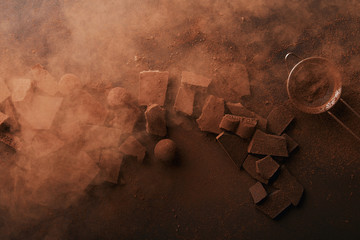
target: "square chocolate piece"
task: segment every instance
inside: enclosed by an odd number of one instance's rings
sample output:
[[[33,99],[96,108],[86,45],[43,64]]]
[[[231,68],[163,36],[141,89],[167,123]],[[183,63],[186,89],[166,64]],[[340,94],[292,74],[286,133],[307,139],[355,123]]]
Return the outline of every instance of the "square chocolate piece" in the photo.
[[[277,190],[268,196],[264,202],[256,206],[258,209],[268,216],[273,219],[286,210],[291,204],[291,203],[283,191],[279,190]]]
[[[228,156],[236,165],[239,169],[241,167],[244,161],[247,156],[247,144],[244,140],[233,134],[223,132],[216,137],[216,138],[219,143],[225,152]]]
[[[267,134],[258,129],[257,129],[254,135],[253,136],[248,148],[248,152],[250,153],[263,155],[267,155],[284,157],[288,157],[287,145],[286,140],[284,137],[270,134]]]
[[[257,182],[257,183],[250,187],[249,190],[251,194],[255,204],[257,204],[262,201],[262,200],[266,198],[267,194],[267,193],[263,186],[260,182]]]
[[[299,146],[297,142],[295,142],[295,140],[288,135],[284,133],[281,136],[285,137],[287,144],[288,153],[291,153],[292,152]]]
[[[242,166],[247,173],[253,178],[265,184],[268,184],[268,180],[261,177],[256,171],[256,161],[260,159],[259,158],[255,156],[249,154],[244,161]]]
[[[275,107],[269,114],[267,118],[267,130],[272,133],[277,135],[281,135],[288,125],[293,121],[294,117],[294,115],[287,109],[283,106],[278,106],[280,107]]]
[[[144,71],[140,72],[139,81],[140,81],[139,86],[139,105],[146,105],[157,104],[164,107],[165,102],[168,83],[169,72],[153,71]]]
[[[260,175],[265,179],[269,179],[272,178],[275,173],[276,173],[280,166],[279,165],[276,161],[271,158],[271,156],[267,156],[257,161],[256,162],[256,172]]]

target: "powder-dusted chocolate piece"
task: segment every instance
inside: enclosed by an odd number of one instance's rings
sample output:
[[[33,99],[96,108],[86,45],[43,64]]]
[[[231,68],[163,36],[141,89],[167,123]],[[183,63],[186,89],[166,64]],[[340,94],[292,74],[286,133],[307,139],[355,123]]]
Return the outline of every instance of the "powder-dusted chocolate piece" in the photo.
[[[276,218],[279,214],[286,210],[291,204],[291,203],[287,197],[286,197],[284,192],[280,190],[278,190],[268,195],[268,196],[265,201],[258,205],[256,205],[257,208],[272,219]]]
[[[198,119],[196,120],[201,131],[205,131],[219,134],[221,131],[219,127],[219,125],[224,115],[224,101],[222,98],[218,98],[212,95],[211,95],[209,96],[208,96],[202,110],[202,113]]]
[[[285,137],[287,143],[287,147],[288,153],[291,153],[293,151],[299,146],[297,142],[295,142],[295,140],[288,135],[284,133],[285,134],[280,135],[284,137]]]
[[[284,165],[280,168],[280,173],[276,180],[274,181],[273,185],[274,187],[283,191],[286,196],[291,202],[296,207],[299,203],[303,194],[304,189],[302,185],[297,181],[295,177],[291,175],[291,174]]]
[[[221,129],[232,132],[236,132],[235,131],[237,128],[241,119],[241,117],[233,115],[227,114],[222,118],[222,119],[219,126]]]
[[[141,163],[143,162],[146,152],[146,148],[134,137],[133,136],[129,136],[125,141],[119,148],[120,152],[124,153],[126,155],[132,156],[137,158],[137,161]]]
[[[219,143],[223,149],[229,157],[235,163],[237,167],[241,167],[247,155],[247,143],[242,139],[235,135],[230,133],[223,132],[216,137],[216,138]]]
[[[211,82],[212,80],[203,76],[190,72],[184,71],[182,73],[181,83],[198,87],[207,88]]]
[[[287,109],[283,106],[278,106],[273,109],[269,114],[267,118],[268,124],[267,122],[267,127],[268,131],[272,133],[277,135],[281,135],[288,125],[293,121],[294,117],[294,115]]]
[[[0,125],[6,121],[9,117],[9,116],[1,112],[0,113]]]
[[[268,184],[268,180],[261,177],[256,171],[256,161],[260,159],[259,158],[255,156],[249,154],[244,161],[242,166],[247,173],[253,178],[265,184]]]
[[[267,155],[284,157],[288,157],[288,154],[286,141],[285,137],[268,134],[267,134],[258,129],[257,129],[255,133],[252,138],[248,148],[248,152],[250,153],[263,155]]]
[[[7,145],[17,151],[20,151],[22,149],[23,145],[21,139],[16,136],[13,136],[7,133],[0,133],[0,142],[1,142]]]
[[[165,71],[166,72],[156,71],[144,71],[140,72],[139,79],[139,105],[146,105],[157,104],[163,106],[165,103],[168,81],[169,72]]]
[[[175,99],[174,108],[175,111],[184,113],[186,115],[191,116],[193,113],[194,103],[195,95],[195,91],[192,89],[186,86],[181,86],[179,89]]]
[[[267,194],[267,193],[263,186],[260,182],[257,182],[257,183],[250,187],[249,190],[251,194],[255,204],[257,204],[262,201],[262,200],[266,198]]]
[[[252,137],[255,131],[255,127],[257,126],[258,121],[254,118],[242,118],[236,130],[236,134],[242,138],[247,139]]]
[[[150,134],[160,136],[164,136],[167,134],[166,121],[166,110],[159,105],[158,104],[154,104],[150,106],[149,106],[145,112],[146,126],[146,132]]]
[[[12,79],[11,84],[12,95],[11,96],[12,101],[15,102],[27,101],[31,100],[31,98],[33,90],[33,82],[31,79],[21,78],[14,78],[16,79]]]
[[[118,149],[114,148],[109,148],[107,149],[103,149],[101,152],[100,156],[99,167],[102,169],[101,174],[105,181],[110,182],[116,184],[118,184],[119,174],[123,160],[123,154],[120,153]]]
[[[256,162],[256,172],[260,175],[265,179],[269,179],[272,178],[275,173],[276,173],[280,166],[279,165],[276,161],[271,158],[271,156],[267,156],[257,161]]]

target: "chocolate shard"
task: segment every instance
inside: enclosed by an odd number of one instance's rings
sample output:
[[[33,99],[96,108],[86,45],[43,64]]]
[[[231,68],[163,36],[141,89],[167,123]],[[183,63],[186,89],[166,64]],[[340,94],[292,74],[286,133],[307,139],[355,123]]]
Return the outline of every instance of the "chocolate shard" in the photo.
[[[284,157],[288,157],[288,154],[286,141],[285,137],[268,134],[267,134],[258,129],[257,129],[255,133],[252,138],[248,148],[248,152],[250,153],[263,155],[267,155]]]
[[[1,112],[0,113],[0,125],[6,121],[9,117],[9,116]]]
[[[258,209],[268,216],[273,219],[286,210],[291,204],[291,203],[283,191],[279,190],[278,190],[268,195],[268,196],[265,201],[258,205],[256,205],[257,209]]]
[[[260,159],[259,158],[255,156],[249,154],[244,161],[242,166],[247,173],[253,178],[261,182],[261,183],[268,184],[268,180],[266,179],[265,179],[256,172],[256,161]]]
[[[184,84],[193,86],[198,87],[207,88],[211,82],[212,80],[203,76],[191,72],[185,71],[183,71],[182,74],[181,83]]]
[[[295,142],[295,140],[288,135],[284,133],[281,136],[285,137],[287,143],[287,147],[288,153],[291,153],[292,152],[299,146],[297,142]]]
[[[268,179],[272,178],[279,168],[280,167],[278,163],[269,156],[267,156],[257,161],[256,162],[256,172],[260,175],[265,179]]]
[[[169,72],[165,71],[164,72],[158,71],[144,71],[140,72],[139,79],[139,105],[146,105],[157,104],[164,107],[165,102],[168,83]]]
[[[198,119],[196,120],[201,131],[205,131],[219,134],[221,131],[219,127],[221,121],[223,116],[224,116],[224,101],[222,98],[218,98],[212,95],[208,96],[202,110],[202,113]]]
[[[174,105],[174,109],[175,111],[184,113],[186,115],[191,116],[193,113],[194,104],[195,96],[195,92],[194,90],[190,88],[185,86],[181,86],[178,91],[175,101]]]
[[[10,99],[8,99],[3,102],[3,111],[8,117],[5,122],[7,124],[10,126],[10,131],[13,132],[14,132],[20,129],[20,125],[18,121],[18,117],[16,113],[15,108]]]
[[[294,119],[294,115],[287,109],[283,106],[278,106],[273,109],[269,114],[267,118],[267,123],[268,121],[267,127],[268,131],[272,133],[277,135],[281,135],[286,128],[293,120]]]
[[[154,104],[150,106],[149,106],[145,112],[146,126],[146,132],[150,134],[160,136],[164,136],[167,134],[166,121],[166,110],[159,105],[158,104]]]
[[[245,118],[245,117],[241,119],[237,129],[236,130],[236,134],[242,138],[247,139],[252,137],[255,131],[255,127],[257,126],[258,121],[254,118]]]
[[[129,136],[125,141],[119,148],[120,152],[121,152],[126,155],[136,157],[138,162],[142,163],[145,157],[146,152],[146,148],[134,137],[133,136]]]
[[[0,133],[0,142],[4,143],[5,144],[15,150],[18,151],[22,150],[23,144],[21,140],[21,139],[16,136],[11,135],[7,133]]]
[[[239,169],[242,165],[247,155],[247,144],[244,140],[233,134],[222,132],[223,133],[219,134],[216,138],[218,142],[228,156],[235,164]]]
[[[219,125],[220,128],[227,131],[234,132],[238,127],[239,123],[241,119],[241,117],[233,115],[227,114],[225,114],[225,115],[222,119]]]
[[[304,190],[303,186],[299,183],[293,175],[289,172],[287,168],[283,165],[280,169],[280,173],[276,180],[274,181],[273,186],[278,189],[280,189],[291,202],[296,207],[299,203],[303,194]]]
[[[254,203],[257,204],[262,201],[262,200],[266,198],[267,194],[267,193],[263,186],[260,182],[257,182],[257,183],[250,187],[249,190],[253,199]]]
[[[11,92],[9,91],[8,87],[5,82],[1,77],[0,79],[0,103],[1,103],[6,99],[11,96]]]
[[[111,183],[118,184],[119,180],[119,174],[123,160],[123,154],[122,154],[115,148],[111,148],[107,149],[104,149],[101,151],[99,163],[99,167],[100,167],[102,171],[101,172],[102,178],[106,181]]]

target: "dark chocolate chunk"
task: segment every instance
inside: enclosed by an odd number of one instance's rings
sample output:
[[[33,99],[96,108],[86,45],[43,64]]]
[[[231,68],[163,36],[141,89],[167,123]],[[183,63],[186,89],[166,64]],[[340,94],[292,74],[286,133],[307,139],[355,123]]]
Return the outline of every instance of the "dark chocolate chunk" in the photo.
[[[242,138],[247,139],[252,137],[255,131],[255,127],[257,126],[258,121],[254,118],[245,118],[245,117],[241,119],[238,127],[236,131],[236,134]]]
[[[272,219],[276,218],[279,214],[286,210],[291,204],[291,203],[287,197],[286,197],[284,192],[280,190],[278,190],[267,196],[265,201],[258,205],[256,205],[257,208]]]
[[[240,121],[240,117],[238,116],[227,114],[222,118],[222,119],[219,126],[221,129],[232,132],[235,132],[238,126]]]
[[[206,100],[202,110],[202,113],[198,119],[196,120],[201,131],[205,131],[219,134],[221,131],[219,127],[219,125],[224,115],[224,100],[221,98],[216,97],[212,95],[210,95]]]
[[[146,129],[147,133],[159,136],[164,136],[167,134],[166,121],[166,110],[157,104],[153,104],[148,107],[145,113],[146,125]]]
[[[267,118],[268,124],[267,122],[267,127],[268,131],[277,135],[281,135],[282,133],[291,122],[294,118],[294,115],[288,110],[283,106],[278,106],[273,109],[269,114]]]
[[[291,174],[284,165],[280,168],[280,173],[276,180],[274,181],[273,185],[274,187],[283,191],[286,196],[291,202],[296,207],[299,203],[303,194],[304,189],[302,185],[297,181],[295,177],[291,175]]]
[[[255,204],[257,204],[263,200],[267,195],[267,193],[263,186],[260,182],[257,182],[257,183],[250,187],[249,190],[251,194]]]
[[[247,144],[244,140],[237,136],[233,134],[222,132],[223,133],[219,134],[216,138],[219,143],[229,157],[229,158],[233,160],[237,167],[241,167],[247,155]]]
[[[279,168],[280,167],[278,163],[269,156],[267,156],[257,161],[256,162],[256,172],[260,175],[265,179],[269,179],[273,177],[273,176]]]
[[[268,184],[268,180],[261,177],[256,171],[256,161],[260,159],[259,158],[255,156],[249,154],[244,161],[242,166],[247,173],[252,177],[257,180],[263,183]]]
[[[288,153],[291,153],[293,151],[299,146],[297,142],[295,142],[295,140],[288,135],[284,133],[285,134],[280,135],[284,137],[285,137],[287,143],[287,147]]]
[[[286,141],[285,137],[268,134],[267,134],[258,129],[257,129],[254,135],[253,136],[248,148],[248,152],[250,153],[264,155],[278,156],[283,157],[287,157],[288,155]]]

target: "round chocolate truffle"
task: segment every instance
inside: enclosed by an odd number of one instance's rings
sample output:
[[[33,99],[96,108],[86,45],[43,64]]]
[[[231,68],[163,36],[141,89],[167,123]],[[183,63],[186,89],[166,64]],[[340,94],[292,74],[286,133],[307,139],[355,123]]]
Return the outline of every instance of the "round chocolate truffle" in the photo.
[[[174,141],[170,139],[162,139],[164,140],[160,140],[156,145],[154,151],[155,158],[160,161],[166,164],[170,164],[174,162],[176,151],[176,145]]]
[[[75,75],[70,73],[62,76],[58,84],[59,89],[60,93],[64,95],[68,95],[74,92],[75,91],[79,90],[82,86],[81,80]]]
[[[107,101],[109,105],[113,107],[120,106],[124,105],[130,102],[130,95],[127,91],[127,90],[121,87],[115,87],[110,90],[107,96]]]

